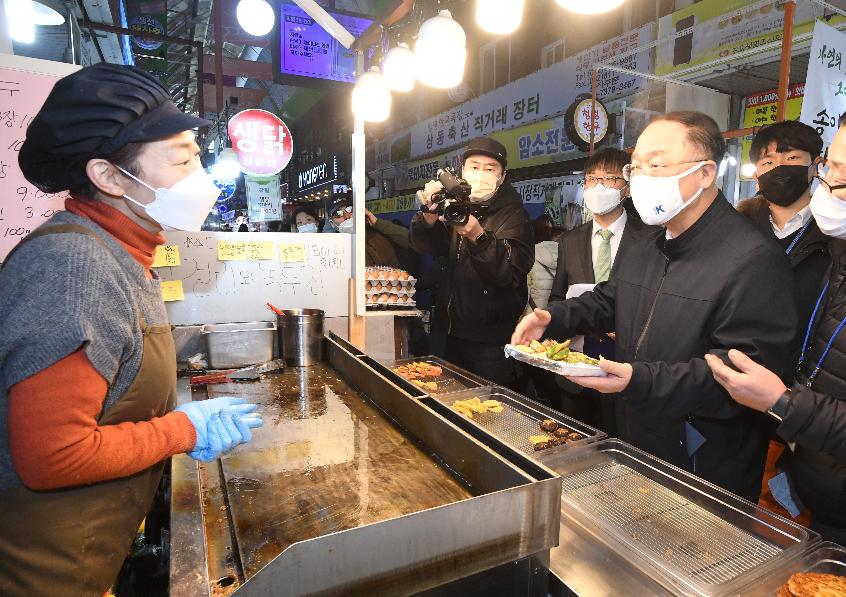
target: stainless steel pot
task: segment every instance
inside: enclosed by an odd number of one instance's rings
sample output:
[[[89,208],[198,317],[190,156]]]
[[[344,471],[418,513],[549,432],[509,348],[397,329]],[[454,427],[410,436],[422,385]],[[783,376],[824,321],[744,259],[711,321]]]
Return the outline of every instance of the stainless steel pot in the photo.
[[[280,356],[284,359],[287,365],[300,367],[307,366],[323,360],[323,331],[324,311],[317,309],[290,309],[283,311],[284,315],[277,316],[278,339]]]

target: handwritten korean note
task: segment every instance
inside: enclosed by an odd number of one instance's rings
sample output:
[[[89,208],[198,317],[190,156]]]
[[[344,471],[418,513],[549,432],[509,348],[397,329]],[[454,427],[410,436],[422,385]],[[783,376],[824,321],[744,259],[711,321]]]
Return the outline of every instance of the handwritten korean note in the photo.
[[[164,302],[183,301],[184,297],[183,285],[181,280],[176,280],[172,281],[161,281],[161,289]]]
[[[175,267],[181,264],[178,245],[161,245],[156,247],[153,263],[151,267]]]
[[[280,243],[280,260],[284,263],[288,263],[305,262],[305,247],[304,243]]]

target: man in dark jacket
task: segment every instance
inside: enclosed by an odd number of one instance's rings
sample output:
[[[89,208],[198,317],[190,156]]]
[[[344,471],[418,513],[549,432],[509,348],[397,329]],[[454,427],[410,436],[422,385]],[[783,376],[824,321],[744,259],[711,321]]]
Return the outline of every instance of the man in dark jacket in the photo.
[[[749,499],[758,499],[768,440],[761,415],[736,404],[714,380],[702,355],[712,353],[724,358],[728,349],[739,344],[767,367],[783,368],[797,326],[790,268],[784,254],[732,208],[716,187],[717,169],[726,147],[716,122],[697,112],[676,112],[660,116],[649,124],[638,140],[627,173],[635,206],[645,223],[667,227],[636,244],[622,258],[618,274],[589,293],[526,316],[516,329],[511,341],[523,343],[545,334],[559,339],[589,332],[616,332],[616,361],[600,361],[607,377],[570,378],[578,383],[605,393],[619,393],[616,408],[619,437],[667,461]]]
[[[476,215],[471,215],[465,225],[449,225],[432,212],[432,194],[441,188],[439,183],[431,182],[417,195],[424,209],[413,218],[411,229],[412,246],[420,253],[446,257],[436,296],[436,310],[446,321],[447,337],[444,357],[448,360],[496,383],[510,386],[515,383],[514,362],[504,358],[503,349],[528,300],[527,275],[534,263],[534,242],[531,222],[519,195],[506,179],[507,156],[505,147],[493,139],[479,138],[472,140],[464,154],[462,176],[472,187],[470,198]]]
[[[592,220],[564,234],[559,242],[558,261],[549,302],[564,301],[571,285],[593,285],[607,280],[616,275],[622,256],[642,237],[657,230],[653,227],[645,226],[636,212],[631,215],[624,207],[624,201],[628,196],[628,185],[623,176],[623,168],[630,163],[630,154],[619,149],[607,148],[594,153],[585,163],[584,204],[593,214]],[[613,396],[600,396],[593,390],[585,389],[557,375],[549,374],[560,384],[560,410],[566,414],[615,435]],[[606,334],[589,334],[584,341],[584,352],[596,359],[601,354],[606,358],[614,358],[614,341]]]
[[[797,301],[800,334],[795,341],[783,378],[787,384],[792,380],[800,354],[802,334],[806,329],[822,286],[822,281],[831,262],[827,247],[827,238],[818,228],[809,207],[811,182],[816,174],[820,163],[823,143],[815,129],[799,121],[784,121],[764,128],[755,135],[750,148],[750,158],[755,165],[760,196],[739,203],[738,211],[751,219],[766,236],[776,241],[785,252],[793,270]],[[760,504],[785,516],[795,515],[798,510],[784,500],[785,493],[779,489],[786,478],[779,473],[779,460],[786,446],[776,437],[770,442]],[[786,506],[790,509],[786,513],[778,506]]]
[[[794,383],[788,389],[777,374],[751,360],[739,350],[729,351],[729,357],[737,371],[714,359],[706,357],[716,380],[724,386],[738,403],[769,414],[778,424],[777,435],[796,447],[782,458],[799,499],[810,510],[813,528],[832,541],[846,545],[846,330],[846,193],[846,128],[841,124],[830,147],[827,161],[828,171],[811,199],[810,207],[818,226],[829,238],[829,248],[832,261],[804,338],[802,352]]]

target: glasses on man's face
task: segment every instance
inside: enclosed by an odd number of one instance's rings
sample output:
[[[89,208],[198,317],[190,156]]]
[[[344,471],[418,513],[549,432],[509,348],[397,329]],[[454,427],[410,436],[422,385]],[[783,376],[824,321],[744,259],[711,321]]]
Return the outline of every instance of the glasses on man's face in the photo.
[[[846,184],[841,184],[833,185],[829,183],[819,176],[817,176],[818,180],[828,188],[829,192],[833,194],[836,191],[846,189]]]
[[[334,218],[338,218],[342,217],[346,214],[352,213],[353,209],[352,206],[347,206],[345,207],[339,208],[334,211],[333,216]]]
[[[621,176],[610,175],[602,177],[598,177],[593,175],[586,175],[584,178],[585,187],[589,188],[595,186],[598,182],[609,188],[616,187],[626,182],[625,179]]]
[[[676,166],[687,164],[691,164],[710,161],[705,159],[692,160],[668,164],[663,164],[657,163],[644,166],[634,166],[628,163],[623,169],[623,176],[626,181],[630,181],[634,177],[643,175],[656,177],[667,176],[664,172],[666,168]]]

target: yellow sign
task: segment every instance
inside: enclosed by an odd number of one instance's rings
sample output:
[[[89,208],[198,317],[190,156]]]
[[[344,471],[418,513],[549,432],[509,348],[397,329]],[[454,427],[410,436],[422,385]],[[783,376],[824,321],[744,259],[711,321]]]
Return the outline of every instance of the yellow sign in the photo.
[[[251,261],[264,260],[270,260],[274,259],[274,245],[273,241],[247,241],[245,244],[246,259]]]
[[[280,243],[280,260],[284,263],[288,263],[305,262],[305,245],[302,243]]]
[[[366,204],[369,211],[374,214],[389,213],[414,210],[418,209],[418,206],[415,193],[396,197],[367,201]]]
[[[160,245],[156,247],[152,267],[172,267],[179,266],[181,262],[180,260],[179,249],[177,245]]]
[[[776,122],[777,99],[777,90],[770,90],[745,97],[744,105],[743,128],[762,127]],[[788,90],[788,96],[785,115],[785,120],[798,120],[800,116],[804,94],[804,83],[799,83],[790,86]],[[749,153],[754,135],[750,135],[743,138],[741,145],[741,164],[751,163]],[[746,177],[741,174],[740,178],[747,181],[754,180],[754,177]]]
[[[246,260],[246,250],[244,241],[236,241],[218,240],[218,260],[222,261],[237,260]]]
[[[183,285],[181,280],[177,280],[173,281],[161,281],[161,289],[164,302],[180,301],[184,299]]]

